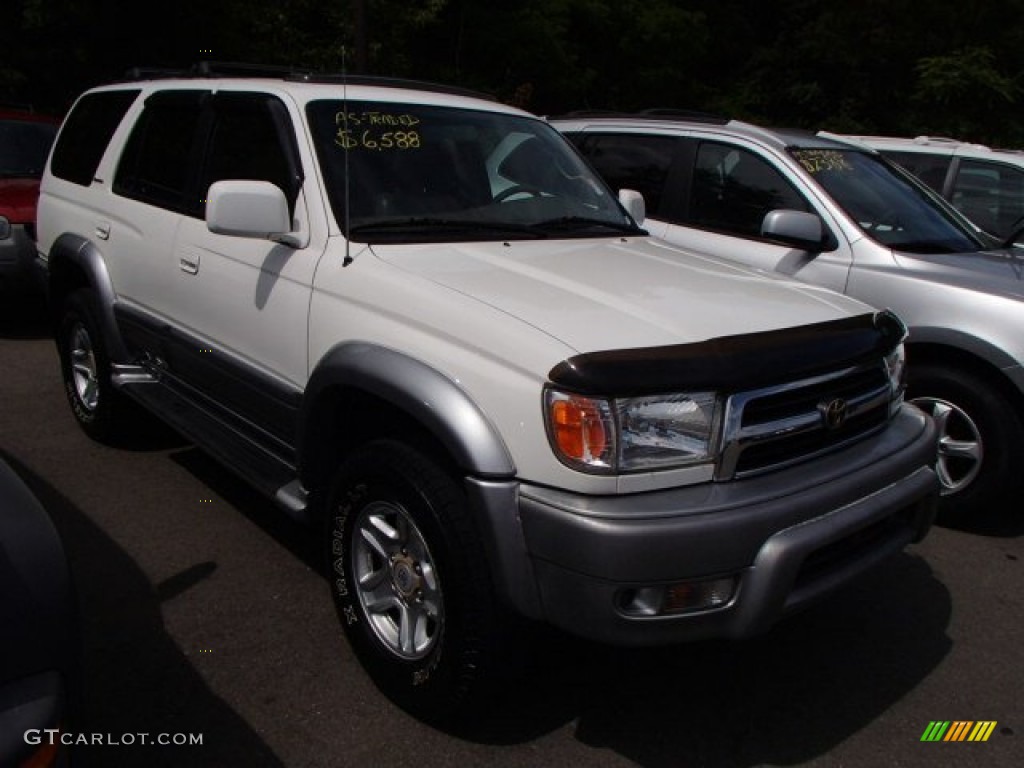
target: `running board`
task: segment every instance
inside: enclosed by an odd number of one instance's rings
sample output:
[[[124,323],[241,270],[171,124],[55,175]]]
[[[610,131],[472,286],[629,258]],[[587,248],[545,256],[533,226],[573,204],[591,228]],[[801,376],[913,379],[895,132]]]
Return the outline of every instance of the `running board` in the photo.
[[[260,442],[256,437],[231,424],[212,410],[181,394],[140,367],[136,370],[115,371],[113,377],[119,390],[135,400],[197,446],[253,485],[259,491],[273,500],[289,516],[301,522],[307,522],[307,495],[296,476],[296,469],[289,461]]]

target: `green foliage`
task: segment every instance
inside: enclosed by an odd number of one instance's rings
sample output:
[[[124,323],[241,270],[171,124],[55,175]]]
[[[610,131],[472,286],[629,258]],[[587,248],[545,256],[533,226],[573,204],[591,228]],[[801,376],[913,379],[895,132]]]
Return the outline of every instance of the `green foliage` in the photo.
[[[924,5],[913,0],[794,0],[754,3],[737,0],[384,0],[68,0],[6,0],[2,20],[7,44],[0,70],[0,99],[65,105],[85,87],[118,77],[130,66],[186,67],[200,59],[286,64],[328,71],[351,71],[443,81],[483,90],[533,111],[548,114],[582,108],[628,109],[671,107],[718,112],[775,125],[898,134],[941,133],[978,141],[1024,146],[1024,126],[1018,118],[1024,78],[1024,0],[975,0],[973,4],[936,0]]]

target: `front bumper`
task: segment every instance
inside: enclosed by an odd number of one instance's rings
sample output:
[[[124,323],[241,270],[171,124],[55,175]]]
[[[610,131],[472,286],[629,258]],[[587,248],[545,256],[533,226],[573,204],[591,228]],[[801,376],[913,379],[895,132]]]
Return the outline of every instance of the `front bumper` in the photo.
[[[742,480],[626,496],[588,497],[547,488],[520,485],[518,503],[523,542],[537,598],[532,613],[564,629],[590,638],[621,645],[650,645],[712,637],[742,637],[762,632],[785,615],[815,601],[926,534],[934,517],[939,485],[932,469],[936,453],[936,432],[930,418],[907,405],[884,432],[841,451],[787,469]],[[702,612],[649,616],[631,615],[621,608],[623,591],[735,575],[739,585],[726,605]],[[531,594],[520,587],[518,597]]]
[[[26,286],[37,290],[40,286],[39,271],[36,263],[37,255],[36,244],[23,225],[12,225],[10,235],[0,240],[0,284]]]

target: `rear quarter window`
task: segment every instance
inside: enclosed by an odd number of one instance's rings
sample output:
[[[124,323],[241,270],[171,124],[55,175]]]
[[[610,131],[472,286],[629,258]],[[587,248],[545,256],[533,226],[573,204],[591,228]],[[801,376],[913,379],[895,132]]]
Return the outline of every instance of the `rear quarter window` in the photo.
[[[58,178],[85,186],[90,185],[111,138],[128,110],[138,96],[139,90],[118,90],[86,94],[75,105],[65,121],[55,145],[51,162],[51,173]]]
[[[638,190],[643,196],[648,210],[652,215],[658,215],[661,211],[670,169],[680,142],[676,137],[610,133],[606,134],[580,134],[570,137],[594,168],[616,192],[622,189]]]

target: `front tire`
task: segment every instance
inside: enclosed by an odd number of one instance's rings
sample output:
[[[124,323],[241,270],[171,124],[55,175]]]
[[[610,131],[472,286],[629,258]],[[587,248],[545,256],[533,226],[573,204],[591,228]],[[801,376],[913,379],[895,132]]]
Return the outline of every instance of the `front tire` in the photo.
[[[939,434],[939,452],[936,467],[941,483],[941,493],[938,517],[940,522],[959,526],[989,520],[1006,509],[1012,490],[1021,487],[1021,479],[1015,461],[1024,446],[1024,427],[1012,402],[986,378],[964,370],[928,363],[909,367],[908,399],[935,419]]]
[[[397,441],[383,440],[368,444],[349,457],[336,473],[329,492],[326,523],[332,593],[341,623],[354,652],[381,691],[401,707],[425,721],[443,725],[466,714],[481,699],[498,663],[498,611],[482,543],[470,516],[466,496],[456,479],[418,450]]]

